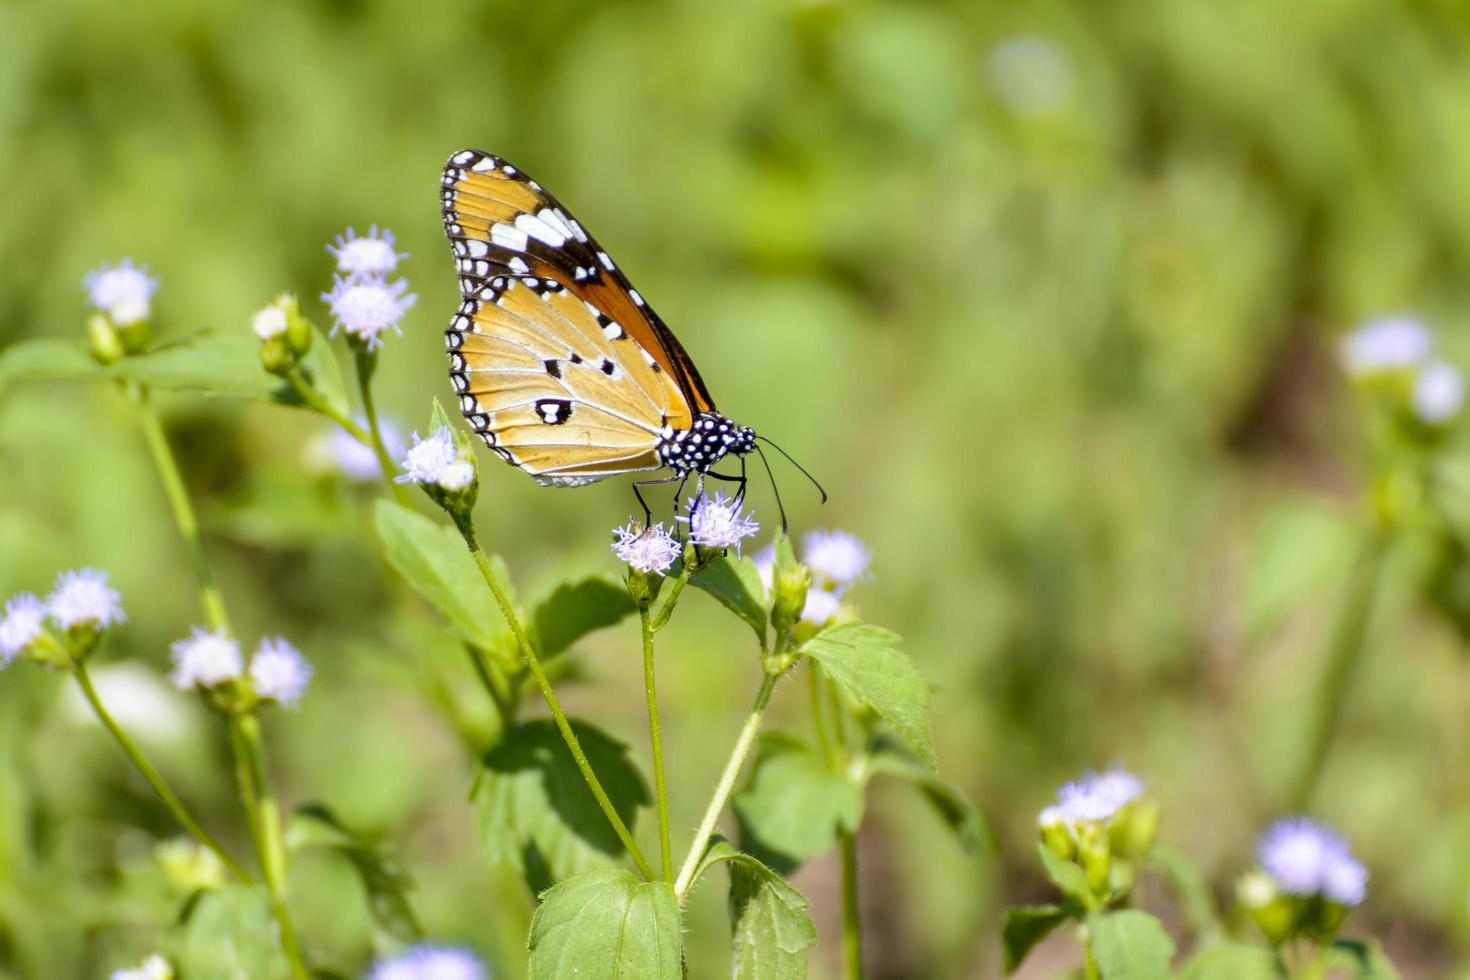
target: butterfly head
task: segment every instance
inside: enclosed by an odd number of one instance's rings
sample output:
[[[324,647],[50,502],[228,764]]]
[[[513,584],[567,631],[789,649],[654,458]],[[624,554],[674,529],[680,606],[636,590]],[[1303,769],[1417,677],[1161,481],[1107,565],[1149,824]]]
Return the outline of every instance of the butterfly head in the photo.
[[[661,463],[678,473],[705,472],[728,454],[743,456],[755,450],[756,434],[751,428],[738,425],[729,419],[714,412],[704,412],[695,417],[690,429],[668,429],[657,450]]]

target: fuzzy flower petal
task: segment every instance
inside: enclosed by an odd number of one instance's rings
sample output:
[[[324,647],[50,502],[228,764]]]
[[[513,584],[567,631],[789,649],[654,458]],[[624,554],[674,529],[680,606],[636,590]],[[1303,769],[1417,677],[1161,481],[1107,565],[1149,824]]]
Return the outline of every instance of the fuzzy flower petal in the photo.
[[[1339,355],[1344,367],[1352,375],[1367,375],[1410,368],[1427,359],[1432,346],[1432,338],[1427,328],[1419,321],[1405,317],[1389,317],[1371,321],[1344,337],[1340,342]]]
[[[849,533],[841,531],[816,531],[805,536],[803,544],[803,559],[814,575],[839,586],[846,586],[854,583],[865,573],[870,560],[870,553],[859,539]]]
[[[813,586],[807,592],[804,606],[800,615],[801,620],[817,626],[824,625],[836,615],[840,607],[838,595]]]
[[[158,279],[148,276],[146,267],[135,267],[130,259],[123,259],[114,269],[105,264],[90,273],[82,280],[91,304],[97,309],[105,313],[119,326],[125,326],[147,319],[151,311],[151,298],[158,286]]]
[[[107,574],[90,568],[65,572],[60,575],[52,592],[46,599],[49,615],[63,629],[90,624],[100,629],[125,620],[118,593],[107,585]]]
[[[1342,854],[1330,863],[1324,874],[1322,892],[1327,899],[1350,908],[1358,907],[1366,897],[1366,888],[1368,880],[1368,872],[1363,865],[1348,854]]]
[[[170,681],[181,690],[211,688],[241,676],[244,666],[238,643],[222,632],[210,632],[197,626],[189,638],[175,642],[171,647],[171,656],[176,669],[170,674]]]
[[[359,277],[335,276],[332,291],[322,294],[322,299],[330,305],[334,319],[333,336],[340,327],[357,341],[365,344],[368,350],[376,350],[382,343],[382,336],[389,328],[401,334],[398,323],[416,300],[416,295],[406,294],[407,280],[388,281],[381,276]]]
[[[22,592],[10,598],[5,605],[5,616],[0,622],[0,667],[7,665],[11,660],[28,649],[43,632],[46,606],[31,593]]]
[[[337,236],[335,245],[328,245],[326,250],[336,258],[338,271],[350,277],[385,276],[394,271],[399,260],[407,258],[407,253],[397,253],[394,249],[394,237],[391,231],[385,228],[380,234],[375,224],[367,235],[359,238],[350,226],[344,235]]]
[[[251,322],[252,330],[260,340],[265,341],[284,335],[289,327],[285,311],[279,305],[273,304],[259,310],[253,317]]]
[[[488,980],[488,972],[483,963],[468,949],[420,944],[399,955],[378,961],[367,976],[367,980]]]
[[[448,490],[464,489],[474,478],[473,466],[461,458],[451,430],[446,426],[440,426],[427,438],[421,438],[416,431],[412,434],[414,443],[401,462],[405,472],[395,478],[397,482],[436,483]]]
[[[1273,823],[1262,835],[1258,843],[1258,856],[1261,866],[1283,891],[1306,898],[1326,891],[1329,877],[1335,875],[1340,879],[1336,883],[1346,897],[1352,897],[1352,886],[1356,873],[1346,862],[1356,865],[1351,856],[1346,840],[1329,827],[1304,818],[1290,818]],[[1362,872],[1362,885],[1366,886],[1366,872]]]
[[[1142,793],[1142,782],[1119,767],[1103,773],[1088,773],[1079,780],[1065,784],[1058,793],[1058,807],[1064,817],[1070,821],[1107,821]]]
[[[752,516],[741,515],[742,506],[738,501],[727,499],[723,493],[718,493],[713,497],[692,497],[688,504],[689,516],[676,518],[690,525],[692,540],[699,546],[711,548],[725,548],[739,545],[742,540],[758,532],[759,526]]]
[[[151,956],[137,968],[114,971],[111,975],[111,980],[173,980],[175,974],[169,963],[161,956],[156,954]]]
[[[681,553],[680,545],[661,523],[648,528],[642,528],[635,522],[630,521],[627,526],[613,529],[617,539],[612,545],[613,552],[619,559],[640,572],[664,575]]]
[[[263,640],[251,660],[248,673],[257,695],[263,699],[273,700],[284,707],[294,708],[304,694],[314,672],[301,653],[283,638],[276,637]]]
[[[1466,395],[1466,386],[1463,376],[1453,365],[1437,360],[1422,367],[1416,377],[1411,396],[1414,411],[1421,421],[1431,425],[1444,424],[1458,414],[1463,406]]]

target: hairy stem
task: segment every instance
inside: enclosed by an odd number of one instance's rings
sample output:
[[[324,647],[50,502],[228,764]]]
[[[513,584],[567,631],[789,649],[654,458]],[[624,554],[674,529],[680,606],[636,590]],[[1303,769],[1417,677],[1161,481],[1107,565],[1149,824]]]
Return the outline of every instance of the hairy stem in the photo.
[[[553,717],[554,721],[580,772],[614,831],[645,879],[653,880],[657,877],[608,796],[585,754],[553,690],[517,616],[478,543],[472,527],[466,518],[464,522],[457,522],[458,528],[512,633],[522,657],[531,673]]]
[[[675,897],[682,901],[692,884],[695,872],[712,836],[717,821],[733,789],[735,781],[749,753],[759,729],[773,690],[779,675],[767,673],[764,678],[751,710],[738,736],[734,747],[699,826],[698,831],[675,882]]]
[[[1324,770],[1344,704],[1363,652],[1366,629],[1379,588],[1384,557],[1388,543],[1386,531],[1378,530],[1365,542],[1333,627],[1323,677],[1319,685],[1309,724],[1306,754],[1292,786],[1288,802],[1291,809],[1300,813],[1308,808]]]
[[[146,388],[130,382],[127,390],[137,406],[142,431],[160,478],[177,526],[193,565],[199,584],[204,611],[212,630],[228,630],[228,617],[222,596],[216,584],[203,547],[198,522],[175,458]]]
[[[295,980],[305,980],[309,977],[286,905],[286,854],[279,809],[268,778],[262,738],[258,720],[253,713],[231,716],[232,744],[236,752],[237,774],[241,782],[242,795],[252,827],[257,856],[270,897],[272,913],[278,924],[282,946]]]
[[[861,928],[857,881],[857,852],[855,836],[851,831],[843,831],[839,837],[840,850],[843,920],[842,943],[845,980],[863,980]]]
[[[411,506],[411,499],[406,487],[392,479],[396,468],[386,448],[372,394],[371,380],[376,368],[377,354],[354,346],[356,373],[360,395],[369,430],[370,444],[379,462],[384,478],[388,483],[398,502],[404,506]]]
[[[673,883],[673,871],[667,791],[666,787],[661,730],[657,701],[655,677],[653,632],[648,608],[640,604],[640,611],[645,689],[654,771],[662,873],[665,881]]]
[[[107,711],[92,682],[84,661],[75,660],[71,668],[74,678],[93,712],[181,826],[198,842],[216,855],[235,877],[248,881],[251,876],[193,817],[162,777]]]

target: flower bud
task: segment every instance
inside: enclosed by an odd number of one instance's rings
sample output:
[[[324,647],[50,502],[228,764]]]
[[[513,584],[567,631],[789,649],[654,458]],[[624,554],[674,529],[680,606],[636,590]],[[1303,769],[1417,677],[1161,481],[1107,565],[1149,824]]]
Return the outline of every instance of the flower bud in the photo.
[[[190,893],[204,889],[212,890],[222,887],[225,882],[225,870],[219,857],[212,851],[187,838],[177,838],[160,843],[155,850],[155,858],[168,881],[180,892]]]
[[[1059,807],[1051,806],[1044,809],[1038,817],[1038,824],[1041,841],[1050,850],[1058,856],[1069,861],[1075,860],[1077,856],[1077,848],[1066,821]]]
[[[146,351],[152,339],[151,323],[147,318],[132,320],[126,323],[118,322],[116,326],[117,334],[120,339],[122,347],[127,354],[132,355]]]
[[[91,353],[94,359],[104,365],[114,364],[123,359],[127,352],[116,329],[104,315],[97,313],[89,317],[86,325]]]
[[[1110,825],[1111,844],[1115,853],[1126,858],[1140,858],[1147,854],[1155,839],[1159,823],[1160,811],[1158,803],[1151,799],[1143,798],[1135,800],[1120,810]]]
[[[1089,890],[1096,896],[1106,896],[1110,890],[1111,861],[1112,857],[1106,825],[1085,820],[1077,825],[1077,843],[1078,859],[1085,873]]]
[[[1270,876],[1262,871],[1256,870],[1243,875],[1236,883],[1236,899],[1272,945],[1279,945],[1293,933],[1297,918],[1294,903],[1289,896],[1282,894]]]
[[[806,567],[793,561],[788,563],[781,559],[781,549],[779,549],[774,584],[775,597],[771,616],[773,625],[779,634],[788,634],[798,621],[806,604],[807,594],[812,582],[811,573]]]
[[[648,609],[656,599],[662,586],[663,576],[657,572],[641,570],[629,564],[626,579],[628,591],[637,608]]]
[[[296,358],[303,357],[310,349],[313,336],[313,330],[311,322],[301,315],[296,297],[291,294],[284,294],[275,301],[285,314],[287,322],[285,337],[287,347]]]
[[[262,342],[259,351],[259,355],[262,365],[267,372],[279,375],[284,373],[293,365],[293,358],[283,337],[274,337]]]

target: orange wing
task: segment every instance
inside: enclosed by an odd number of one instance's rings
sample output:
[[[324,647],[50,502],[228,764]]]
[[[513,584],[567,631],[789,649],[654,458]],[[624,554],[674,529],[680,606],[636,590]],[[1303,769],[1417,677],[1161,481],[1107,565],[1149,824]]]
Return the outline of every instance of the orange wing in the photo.
[[[498,157],[475,150],[463,150],[448,159],[442,181],[442,205],[447,235],[456,254],[462,294],[472,296],[495,276],[526,276],[555,281],[618,326],[648,354],[656,368],[672,378],[681,396],[668,406],[668,423],[677,429],[689,429],[696,414],[714,410],[714,403],[687,352],[599,245],[555,198],[521,171]]]

